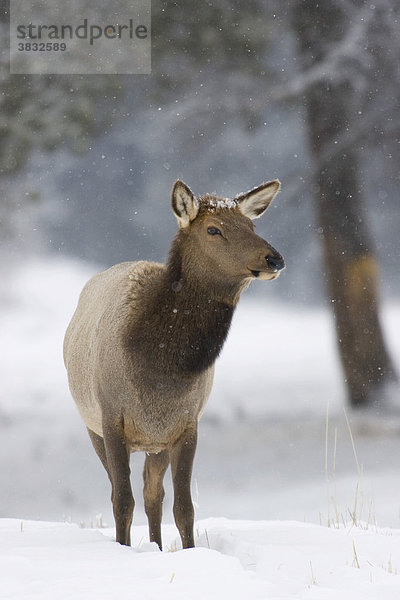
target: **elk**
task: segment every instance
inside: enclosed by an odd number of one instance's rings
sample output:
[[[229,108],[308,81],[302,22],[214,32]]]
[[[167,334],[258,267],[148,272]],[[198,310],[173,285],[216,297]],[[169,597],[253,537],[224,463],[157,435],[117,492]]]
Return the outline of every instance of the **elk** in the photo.
[[[64,360],[67,370],[70,389],[93,445],[110,479],[112,490],[111,497],[116,528],[116,542],[129,546],[134,504],[130,481],[130,453],[136,451],[145,451],[143,495],[150,537],[162,550],[161,527],[164,475],[170,463],[174,491],[173,514],[184,548],[194,547],[194,513],[190,488],[193,460],[195,455],[198,423],[211,390],[215,362],[227,336],[233,314],[241,293],[254,279],[274,280],[285,266],[282,256],[266,241],[255,234],[252,220],[263,215],[280,188],[279,180],[269,181],[231,200],[212,195],[195,197],[187,185],[178,180],[172,190],[172,209],[180,228],[172,243],[166,264],[144,261],[120,263],[93,277],[84,288],[64,339]]]

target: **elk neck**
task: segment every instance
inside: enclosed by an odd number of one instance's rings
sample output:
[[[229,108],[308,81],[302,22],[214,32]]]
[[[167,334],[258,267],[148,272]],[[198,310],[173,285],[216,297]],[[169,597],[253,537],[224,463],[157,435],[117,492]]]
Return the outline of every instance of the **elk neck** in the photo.
[[[195,268],[184,268],[181,252],[178,244],[172,244],[166,269],[154,283],[151,290],[142,306],[141,317],[133,323],[129,336],[131,349],[135,356],[143,363],[143,367],[151,365],[153,374],[158,378],[174,376],[190,376],[198,374],[212,366],[220,352],[228,333],[236,303],[234,299],[238,299],[240,292],[236,285],[230,287],[214,284]]]

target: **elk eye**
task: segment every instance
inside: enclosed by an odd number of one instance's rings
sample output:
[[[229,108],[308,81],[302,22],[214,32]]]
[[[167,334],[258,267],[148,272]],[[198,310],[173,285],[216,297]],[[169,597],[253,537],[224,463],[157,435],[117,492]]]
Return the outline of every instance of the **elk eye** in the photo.
[[[221,231],[218,228],[214,227],[208,227],[207,229],[207,233],[210,235],[221,235]]]

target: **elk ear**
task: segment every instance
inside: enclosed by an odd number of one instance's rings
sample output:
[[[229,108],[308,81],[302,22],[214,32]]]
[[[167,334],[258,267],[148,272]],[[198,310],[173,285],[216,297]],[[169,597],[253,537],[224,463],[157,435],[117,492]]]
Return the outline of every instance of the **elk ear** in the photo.
[[[274,180],[263,184],[235,198],[240,211],[246,216],[251,219],[254,219],[259,217],[267,210],[275,196],[279,192],[281,185],[279,180]]]
[[[198,213],[199,207],[198,203],[191,190],[184,182],[177,180],[174,185],[172,192],[172,198],[171,202],[173,211],[178,221],[179,227],[183,228],[189,225],[189,223],[195,219]]]

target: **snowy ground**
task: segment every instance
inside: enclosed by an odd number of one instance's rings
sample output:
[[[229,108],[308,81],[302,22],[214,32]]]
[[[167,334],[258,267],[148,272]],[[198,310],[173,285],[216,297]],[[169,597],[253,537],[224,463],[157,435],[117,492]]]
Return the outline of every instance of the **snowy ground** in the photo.
[[[133,485],[137,502],[133,532],[134,550],[110,542],[111,530],[90,528],[102,513],[102,521],[112,524],[108,482],[69,396],[61,356],[62,334],[75,306],[79,290],[93,271],[67,261],[27,264],[18,268],[1,291],[0,420],[0,471],[2,475],[0,509],[0,598],[112,598],[122,591],[128,598],[164,596],[198,598],[244,597],[255,598],[400,598],[400,586],[396,572],[400,565],[400,417],[394,413],[358,415],[348,412],[351,434],[343,410],[343,393],[329,314],[321,309],[282,307],[268,301],[268,283],[265,287],[265,302],[242,299],[226,346],[218,364],[214,389],[201,428],[193,482],[199,547],[192,551],[159,553],[146,542],[141,494],[141,456],[132,457]],[[400,306],[385,306],[384,324],[389,345],[400,371]],[[175,527],[164,525],[166,548],[177,548]],[[164,523],[172,523],[170,486],[168,482]],[[85,525],[85,530],[62,520]]]
[[[376,600],[394,600],[399,598],[400,583],[397,571],[400,566],[400,530],[365,528],[348,526],[337,529],[296,522],[234,521],[223,519],[209,519],[196,523],[196,549],[180,551],[172,526],[164,527],[167,551],[160,553],[154,544],[146,542],[145,527],[136,527],[136,548],[121,547],[112,540],[113,532],[108,530],[85,530],[71,524],[24,521],[5,519],[0,521],[0,598],[5,599],[30,599],[51,600],[55,598],[80,600],[125,598],[164,599],[261,599]]]

